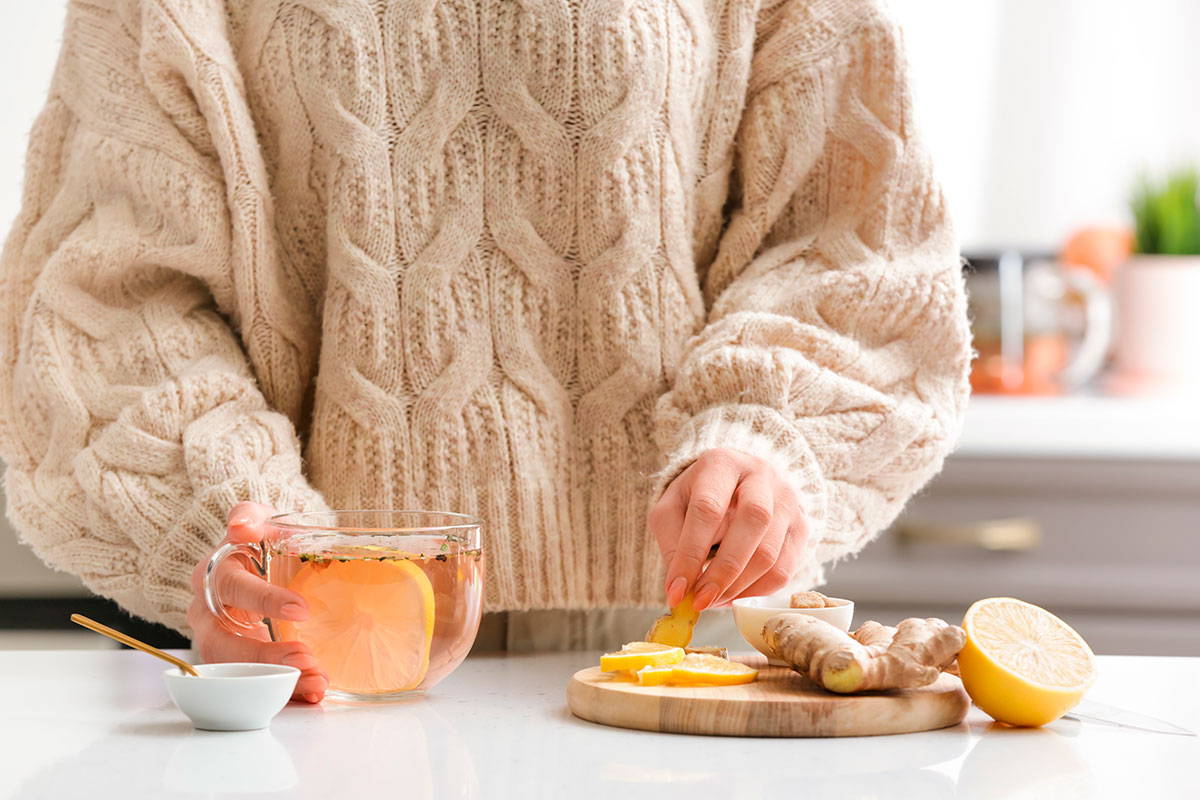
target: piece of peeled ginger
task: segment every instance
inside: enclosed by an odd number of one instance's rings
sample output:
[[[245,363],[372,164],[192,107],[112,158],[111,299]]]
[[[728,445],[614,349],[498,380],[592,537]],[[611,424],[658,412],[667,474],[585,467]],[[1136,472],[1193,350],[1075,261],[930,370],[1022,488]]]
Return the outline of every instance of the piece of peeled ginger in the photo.
[[[792,594],[790,600],[790,607],[797,609],[804,609],[830,607],[833,605],[825,595],[819,592],[813,591],[805,591]]]
[[[729,657],[727,648],[716,646],[689,646],[683,648],[686,655],[696,654],[701,655],[708,655],[727,660]]]
[[[691,641],[693,630],[701,613],[694,608],[694,593],[687,593],[676,606],[672,607],[669,613],[658,618],[646,634],[646,641],[678,647],[686,647]]]

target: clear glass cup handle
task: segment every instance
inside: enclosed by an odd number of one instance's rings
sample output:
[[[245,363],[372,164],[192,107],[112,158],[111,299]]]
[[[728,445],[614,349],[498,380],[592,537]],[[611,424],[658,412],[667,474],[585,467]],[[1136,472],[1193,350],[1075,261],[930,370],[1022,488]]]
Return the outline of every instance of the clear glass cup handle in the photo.
[[[262,622],[247,623],[231,615],[219,595],[214,575],[221,563],[228,557],[235,554],[245,555],[261,576],[266,574],[261,545],[253,543],[226,543],[215,551],[207,564],[203,584],[206,603],[210,611],[231,631],[239,634],[243,631],[258,631]]]

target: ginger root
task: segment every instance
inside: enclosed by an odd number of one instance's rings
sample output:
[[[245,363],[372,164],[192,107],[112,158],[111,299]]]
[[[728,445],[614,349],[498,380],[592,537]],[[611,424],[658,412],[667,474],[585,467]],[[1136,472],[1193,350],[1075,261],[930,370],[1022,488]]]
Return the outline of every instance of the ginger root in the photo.
[[[782,614],[768,619],[762,634],[768,647],[780,659],[815,683],[833,692],[846,693],[883,689],[921,687],[936,681],[942,671],[951,665],[965,643],[966,635],[963,629],[936,618],[926,619],[908,618],[892,628],[869,620],[851,635],[815,617],[790,614]]]
[[[694,593],[687,593],[668,613],[656,619],[646,635],[645,641],[679,647],[686,647],[691,641],[693,630],[700,616],[700,612],[694,609]]]

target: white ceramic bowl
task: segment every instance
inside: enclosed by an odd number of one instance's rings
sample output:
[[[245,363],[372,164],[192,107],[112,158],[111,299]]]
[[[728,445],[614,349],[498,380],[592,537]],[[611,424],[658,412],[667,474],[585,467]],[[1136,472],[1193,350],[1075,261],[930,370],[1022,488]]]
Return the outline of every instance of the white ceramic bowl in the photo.
[[[164,672],[167,689],[173,701],[191,720],[195,727],[202,730],[225,731],[255,730],[267,727],[271,720],[287,703],[293,693],[300,674],[297,668],[281,665],[252,663],[216,663],[195,666],[202,677],[198,678],[186,674],[173,667]]]
[[[779,666],[787,665],[772,657],[766,646],[762,636],[763,627],[768,619],[782,613],[797,614],[815,617],[845,631],[849,631],[853,616],[854,606],[852,601],[839,598],[828,598],[836,605],[829,607],[805,609],[789,608],[791,592],[769,596],[739,598],[733,601],[733,616],[739,631],[746,642],[768,658],[770,663]]]

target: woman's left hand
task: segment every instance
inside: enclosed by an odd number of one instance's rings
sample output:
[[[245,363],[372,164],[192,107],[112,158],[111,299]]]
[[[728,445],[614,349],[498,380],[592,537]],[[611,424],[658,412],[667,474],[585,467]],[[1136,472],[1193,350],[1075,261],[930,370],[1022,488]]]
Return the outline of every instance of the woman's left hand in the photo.
[[[730,603],[735,597],[770,594],[784,587],[801,565],[807,537],[807,522],[794,490],[772,466],[758,457],[723,448],[707,451],[672,482],[649,514],[649,524],[667,565],[667,599],[673,608],[690,590],[695,590],[694,606],[698,610]],[[704,566],[711,548],[719,542],[720,546],[711,562]]]

